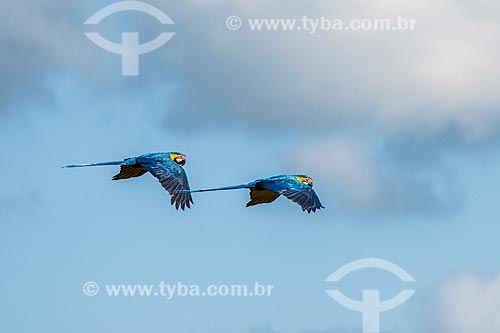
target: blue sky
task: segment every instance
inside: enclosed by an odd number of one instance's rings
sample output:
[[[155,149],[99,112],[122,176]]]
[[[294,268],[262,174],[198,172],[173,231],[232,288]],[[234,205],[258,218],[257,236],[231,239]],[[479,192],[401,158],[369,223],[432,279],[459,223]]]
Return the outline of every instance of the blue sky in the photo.
[[[500,118],[498,108],[498,49],[491,40],[499,28],[494,16],[500,7],[489,1],[437,2],[429,10],[423,2],[296,2],[291,6],[280,0],[265,8],[262,2],[194,1],[150,2],[174,19],[176,36],[162,48],[141,57],[139,77],[121,77],[119,57],[100,49],[84,37],[84,20],[108,3],[19,2],[1,4],[0,39],[3,45],[0,111],[0,145],[3,157],[0,199],[0,260],[3,274],[0,330],[12,332],[118,331],[127,332],[361,332],[361,315],[339,306],[325,294],[325,279],[340,266],[363,257],[379,257],[400,265],[415,277],[417,294],[398,309],[382,314],[383,332],[492,333],[500,329],[495,313],[500,308],[497,211]],[[116,167],[63,170],[61,165],[118,159],[154,151],[182,151],[189,157],[185,168],[192,188],[235,184],[281,173],[304,173],[313,176],[316,190],[326,209],[310,215],[283,197],[271,205],[244,208],[249,193],[242,191],[195,194],[193,209],[183,212],[170,207],[168,195],[150,175],[128,181],[112,182]],[[230,14],[244,18],[322,16],[336,18],[409,16],[418,19],[416,32],[323,32],[313,35],[289,32],[228,31],[223,24]],[[126,284],[186,283],[203,285],[258,282],[275,285],[271,298],[211,298],[181,297],[168,301],[159,298],[84,296],[81,286],[87,281]],[[97,30],[117,42],[121,31],[139,31],[147,41],[161,31],[161,27],[144,14],[124,13],[105,20]],[[360,289],[379,288],[387,299],[406,286],[389,274],[369,271],[356,273],[340,287],[353,298],[360,298]],[[482,313],[470,304],[486,304]],[[442,17],[452,9],[456,14]]]

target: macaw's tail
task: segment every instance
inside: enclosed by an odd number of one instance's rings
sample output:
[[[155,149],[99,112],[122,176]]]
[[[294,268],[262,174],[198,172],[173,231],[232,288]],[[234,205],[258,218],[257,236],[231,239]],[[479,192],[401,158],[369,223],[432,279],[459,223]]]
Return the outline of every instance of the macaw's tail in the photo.
[[[63,166],[63,168],[72,168],[81,167],[100,166],[120,165],[124,165],[135,164],[135,160],[133,159],[128,159],[119,161],[102,162],[85,164],[79,164]],[[131,164],[132,160],[134,160],[133,163],[132,162]]]
[[[192,193],[203,192],[216,191],[223,190],[227,190],[251,188],[253,187],[252,183],[246,183],[248,184],[243,184],[231,186],[216,188],[202,189],[198,190],[194,190],[184,191],[187,192]]]

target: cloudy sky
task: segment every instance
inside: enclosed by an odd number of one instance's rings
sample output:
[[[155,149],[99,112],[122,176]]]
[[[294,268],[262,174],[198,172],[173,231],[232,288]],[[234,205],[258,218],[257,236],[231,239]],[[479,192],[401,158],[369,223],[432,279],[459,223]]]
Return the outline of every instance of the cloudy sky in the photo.
[[[499,333],[500,283],[498,206],[500,153],[499,36],[500,3],[492,0],[257,1],[197,0],[147,2],[168,14],[176,25],[164,26],[143,12],[124,12],[110,16],[94,27],[83,24],[91,15],[114,1],[20,1],[0,2],[1,80],[0,99],[0,145],[3,157],[0,199],[0,260],[3,274],[0,331],[13,332],[45,331],[198,332],[280,333],[285,332],[361,332],[361,315],[340,306],[327,296],[325,279],[339,267],[359,258],[377,257],[399,264],[415,278],[415,296],[398,308],[382,315],[381,323],[383,332]],[[115,167],[72,170],[60,169],[61,165],[118,159],[153,151],[182,151],[189,157],[185,168],[193,188],[234,184],[283,173],[306,173],[315,179],[315,188],[326,209],[311,215],[303,214],[297,206],[283,198],[270,205],[245,208],[247,191],[196,194],[194,209],[184,212],[171,208],[167,194],[151,176],[112,183]],[[169,301],[153,297],[108,297],[102,292],[92,298],[83,294],[82,285],[87,281],[108,284],[150,284],[183,282],[187,284],[274,284],[272,297],[181,297]],[[306,17],[344,20],[412,18],[417,21],[414,31],[251,31],[247,19]],[[101,49],[86,38],[84,32],[98,32],[109,40],[120,42],[122,32],[139,32],[142,44],[166,30],[176,34],[165,46],[140,57],[140,76],[122,77],[120,56]],[[384,300],[408,286],[386,272],[358,271],[340,284],[347,295],[360,300],[362,289],[381,289]],[[226,27],[226,18],[234,14],[242,19],[242,28],[233,32]]]

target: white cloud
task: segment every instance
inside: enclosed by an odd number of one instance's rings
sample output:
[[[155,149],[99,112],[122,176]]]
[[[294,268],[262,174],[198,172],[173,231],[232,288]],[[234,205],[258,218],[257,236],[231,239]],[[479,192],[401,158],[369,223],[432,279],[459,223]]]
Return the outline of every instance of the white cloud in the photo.
[[[412,165],[409,169],[397,162],[385,146],[383,141],[377,142],[372,138],[361,139],[354,136],[339,135],[307,142],[289,151],[288,156],[284,161],[284,169],[307,173],[315,179],[321,181],[323,186],[330,188],[341,207],[357,214],[366,215],[380,214],[385,215],[395,215],[405,213],[434,214],[452,211],[461,202],[462,196],[456,194],[464,192],[456,189],[457,183],[448,177],[445,168],[441,167],[436,160],[430,169],[424,165]],[[301,158],[297,158],[297,151],[301,152]]]
[[[296,166],[297,170],[307,170],[312,173],[311,176],[315,175],[332,184],[348,203],[354,204],[357,208],[370,206],[377,196],[377,174],[373,162],[369,157],[365,147],[359,142],[343,138],[331,138],[333,139],[303,145],[302,147],[296,147],[291,158],[287,160],[287,164],[291,164]],[[296,150],[303,151],[304,158],[296,159]]]
[[[453,187],[437,164],[431,165],[435,170],[422,170],[417,167],[402,168],[377,144],[357,137],[361,127],[376,135],[384,147],[403,138],[415,137],[429,147],[419,158],[427,162],[448,147],[465,143],[481,144],[500,137],[500,95],[496,91],[500,82],[500,49],[498,45],[500,5],[499,1],[407,0],[349,0],[294,3],[287,1],[199,0],[165,2],[152,0],[152,4],[165,11],[175,21],[176,37],[162,49],[141,58],[141,77],[136,80],[125,80],[118,74],[120,57],[106,53],[84,37],[83,21],[102,6],[94,3],[72,4],[45,0],[36,4],[23,0],[3,5],[0,34],[7,53],[0,57],[0,67],[5,78],[0,94],[1,100],[28,100],[32,91],[51,97],[44,88],[47,76],[63,73],[90,80],[95,89],[89,99],[109,98],[108,90],[117,88],[119,95],[144,92],[147,99],[157,99],[163,92],[151,89],[166,81],[172,82],[177,93],[169,99],[176,110],[169,113],[168,124],[190,124],[181,129],[244,127],[258,130],[271,136],[286,132],[304,139],[321,130],[323,136],[314,142],[305,143],[303,149],[314,153],[314,166],[305,161],[295,161],[291,164],[327,179],[347,206],[366,211],[380,210],[388,212],[432,210],[451,207],[457,200]],[[229,31],[225,26],[225,18],[236,14],[243,18],[300,18],[304,16],[348,19],[357,18],[394,18],[400,16],[417,19],[416,31],[410,32],[292,32],[252,32],[244,28],[239,31]],[[132,15],[117,24],[104,23],[98,27],[108,37],[117,39],[124,26],[130,25],[148,35],[147,18],[138,23],[129,19]],[[347,132],[355,128],[349,137],[331,136],[340,129]],[[406,158],[408,151],[405,147],[396,153]]]
[[[384,131],[404,133],[411,128],[431,136],[455,127],[463,139],[475,141],[491,138],[500,128],[500,95],[496,93],[500,75],[500,48],[495,41],[500,31],[499,13],[500,3],[493,1],[406,0],[344,1],[326,1],[290,6],[284,0],[269,7],[258,1],[249,3],[244,1],[219,1],[217,5],[198,0],[196,4],[207,12],[214,22],[220,19],[221,30],[216,26],[204,32],[204,47],[208,54],[216,55],[217,59],[207,58],[210,70],[200,68],[189,83],[200,88],[215,105],[211,112],[214,119],[224,116],[234,117],[234,105],[240,110],[237,116],[254,125],[284,123],[299,124],[304,117],[318,125],[332,128],[344,124],[353,125],[361,121]],[[416,32],[320,32],[313,35],[299,32],[275,32],[223,31],[223,21],[227,12],[246,18],[320,17],[348,19],[353,18],[393,18],[400,16],[417,19]],[[186,103],[192,113],[205,112],[198,103],[193,96]],[[225,101],[220,94],[226,94],[231,97]],[[212,77],[213,67],[220,75]],[[274,117],[268,117],[271,109]],[[200,104],[207,101],[202,97]]]
[[[438,293],[436,320],[437,329],[439,333],[500,333],[500,275],[490,280],[486,280],[472,273],[458,275],[451,278],[447,281],[443,285]]]
[[[491,0],[462,1],[442,0],[375,0],[368,2],[361,0],[322,1],[291,4],[284,0],[275,1],[271,4],[267,1],[191,0],[168,3],[157,1],[150,2],[169,14],[176,22],[177,36],[164,50],[164,57],[143,57],[144,71],[156,66],[155,79],[169,73],[168,78],[180,84],[176,102],[179,111],[175,116],[183,119],[207,121],[214,126],[225,126],[229,123],[241,126],[274,127],[281,124],[313,130],[321,127],[330,129],[362,123],[383,132],[405,134],[410,130],[433,137],[452,128],[459,133],[461,139],[475,142],[490,139],[500,132],[500,96],[497,92],[500,74],[500,47],[496,40],[500,30],[500,2]],[[7,95],[15,95],[14,87],[26,92],[30,82],[28,73],[40,78],[54,70],[74,72],[103,80],[116,74],[110,72],[108,60],[119,61],[119,57],[112,57],[93,45],[83,35],[83,20],[100,7],[93,4],[73,4],[45,1],[34,3],[23,0],[3,5],[0,38],[7,40],[6,49],[10,56],[0,64],[9,81]],[[230,15],[238,15],[243,18],[300,18],[304,16],[348,19],[355,18],[395,18],[399,16],[417,19],[416,32],[341,32],[327,31],[310,34],[306,32],[251,32],[244,28],[239,31],[227,31],[224,20]]]

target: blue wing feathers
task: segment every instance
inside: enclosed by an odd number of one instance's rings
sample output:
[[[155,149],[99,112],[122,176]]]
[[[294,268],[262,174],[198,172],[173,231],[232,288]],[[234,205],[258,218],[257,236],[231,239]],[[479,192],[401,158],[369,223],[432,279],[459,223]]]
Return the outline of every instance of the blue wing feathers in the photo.
[[[142,155],[136,158],[137,163],[149,171],[152,175],[158,179],[160,183],[171,196],[171,204],[175,205],[176,209],[185,209],[185,207],[190,208],[190,206],[193,202],[192,197],[189,191],[190,189],[186,173],[182,167],[171,160],[168,153],[153,153]]]
[[[296,176],[292,175],[281,175],[267,178],[261,179],[245,184],[236,185],[216,188],[212,188],[188,191],[180,191],[191,193],[238,189],[246,188],[251,189],[251,199],[247,206],[252,206],[258,204],[272,202],[276,198],[268,197],[260,197],[258,192],[252,192],[252,189],[261,190],[265,190],[273,192],[278,196],[283,195],[300,205],[303,211],[314,212],[319,209],[324,208],[312,187],[297,180]]]
[[[149,153],[138,156],[117,161],[72,165],[64,166],[68,168],[94,166],[121,165],[121,172],[112,179],[123,179],[137,177],[147,172],[149,172],[158,179],[162,186],[168,191],[171,196],[171,204],[175,205],[176,209],[182,209],[189,208],[193,201],[189,189],[189,185],[186,173],[182,167],[173,161],[170,157],[171,153]]]
[[[299,181],[300,177],[311,177],[295,175],[281,175],[257,180],[249,183],[216,188],[211,188],[195,190],[190,190],[187,176],[182,166],[173,161],[171,157],[171,153],[149,153],[138,156],[118,161],[103,162],[84,164],[67,165],[65,168],[69,168],[112,165],[117,165],[121,166],[121,172],[112,179],[125,179],[134,177],[138,177],[147,172],[151,173],[171,196],[171,203],[177,209],[181,208],[183,210],[190,207],[193,202],[191,193],[240,189],[251,189],[250,195],[251,199],[246,207],[264,203],[269,203],[275,200],[278,196],[283,195],[300,206],[302,210],[310,213],[323,208],[318,196],[312,188],[312,183],[306,183]]]

